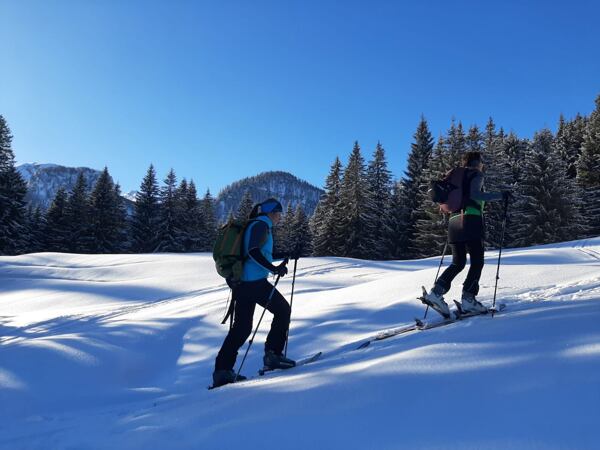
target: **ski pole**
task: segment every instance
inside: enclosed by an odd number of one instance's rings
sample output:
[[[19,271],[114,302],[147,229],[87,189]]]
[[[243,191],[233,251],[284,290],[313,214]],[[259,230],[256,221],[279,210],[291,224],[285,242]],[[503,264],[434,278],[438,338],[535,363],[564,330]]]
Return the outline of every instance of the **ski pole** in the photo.
[[[448,241],[446,241],[442,255],[442,257],[440,261],[434,282],[434,286],[437,281],[443,262],[447,249],[447,248],[449,241],[449,236],[447,240]],[[429,305],[427,305],[425,313],[423,319],[426,319],[428,313]]]
[[[259,320],[245,353],[239,368],[236,375],[235,379],[236,381],[240,374],[245,361],[249,351],[251,347],[258,330],[261,322],[265,314],[276,289],[276,287],[281,277],[279,274],[276,279],[272,289]]]
[[[505,230],[507,219],[508,202],[508,198],[506,198],[504,206],[504,215],[502,228],[500,246],[499,250],[497,268],[495,284],[493,300],[492,313],[492,319],[494,316],[494,311],[496,300],[497,289],[499,277],[500,264],[503,244],[504,240]]]
[[[298,259],[297,257],[294,261],[293,277],[292,282],[292,288],[290,300],[290,323],[291,321],[291,315],[293,303],[294,289],[295,284],[296,272]],[[289,327],[288,325],[288,330],[286,335],[286,339],[284,353],[284,357],[288,356],[287,355],[287,351],[289,335]]]

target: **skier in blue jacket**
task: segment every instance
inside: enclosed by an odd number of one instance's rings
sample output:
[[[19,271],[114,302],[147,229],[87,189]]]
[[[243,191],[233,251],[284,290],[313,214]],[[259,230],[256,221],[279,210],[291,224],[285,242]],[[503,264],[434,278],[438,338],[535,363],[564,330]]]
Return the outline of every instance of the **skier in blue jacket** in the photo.
[[[240,375],[237,380],[233,369],[239,349],[250,335],[255,307],[257,303],[272,313],[274,317],[265,345],[264,366],[269,369],[294,367],[296,362],[282,355],[290,321],[290,305],[280,293],[267,279],[271,273],[284,277],[287,273],[286,260],[277,266],[273,265],[273,237],[272,228],[281,221],[282,205],[276,199],[270,198],[256,206],[251,215],[252,219],[244,233],[243,254],[246,259],[243,266],[243,272],[240,283],[232,286],[232,297],[235,302],[235,312],[233,325],[225,339],[215,361],[215,369],[213,373],[213,386],[220,386],[246,378]]]

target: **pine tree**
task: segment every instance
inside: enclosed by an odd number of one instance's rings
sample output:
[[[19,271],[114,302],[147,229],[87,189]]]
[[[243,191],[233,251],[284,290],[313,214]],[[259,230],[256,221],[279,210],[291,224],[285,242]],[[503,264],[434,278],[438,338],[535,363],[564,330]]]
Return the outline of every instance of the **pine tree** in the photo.
[[[600,95],[595,99],[596,107],[594,111],[590,115],[581,149],[581,154],[577,162],[577,182],[583,193],[584,211],[589,233],[594,236],[600,235]]]
[[[343,174],[343,167],[339,158],[337,156],[330,169],[325,185],[325,192],[322,196],[319,202],[311,220],[311,230],[313,237],[313,254],[316,256],[326,256],[335,255],[337,251],[341,246],[340,240],[338,235],[336,235],[335,222],[338,217],[338,211],[340,208],[340,200],[341,178]]]
[[[579,114],[571,121],[566,121],[561,113],[555,143],[556,148],[567,167],[567,173],[570,178],[576,178],[577,174],[577,162],[581,153],[586,131],[587,120]]]
[[[58,190],[53,201],[50,206],[46,214],[44,236],[44,246],[48,251],[57,252],[68,252],[70,244],[69,227],[70,225],[66,213],[67,201],[68,197],[65,189],[61,186]]]
[[[401,181],[402,187],[395,189],[396,199],[394,203],[395,212],[398,216],[393,227],[393,233],[398,241],[395,258],[410,258],[422,253],[415,243],[416,224],[419,217],[418,212],[420,205],[421,198],[419,194],[422,189],[427,189],[428,185],[424,184],[424,172],[428,167],[433,151],[433,139],[426,121],[422,115],[421,120],[413,137],[414,141],[411,145],[411,151],[408,157],[407,168]]]
[[[201,251],[212,251],[216,238],[218,224],[216,217],[214,200],[211,195],[208,189],[201,203],[200,210],[201,208],[202,226],[203,231],[202,240]]]
[[[486,130],[484,141],[485,148],[484,152],[485,172],[485,191],[501,191],[508,190],[516,194],[516,181],[509,156],[506,152],[505,136],[503,130],[496,134],[492,119],[490,117]],[[496,248],[510,241],[511,238],[505,226],[504,237],[504,241],[502,241],[502,232],[504,220],[504,202],[488,202],[485,207],[486,241]]]
[[[458,126],[456,126],[453,120],[447,134],[447,138],[445,141],[445,149],[446,149],[444,161],[447,171],[455,167],[460,166],[462,156],[467,150],[467,143],[462,124],[459,120]]]
[[[46,237],[45,239],[46,224],[45,217],[40,207],[39,206],[34,209],[30,207],[28,211],[27,217],[28,241],[26,249],[27,253],[34,253],[46,251]]]
[[[466,151],[482,152],[483,154],[485,148],[484,145],[484,139],[477,125],[471,126],[467,135],[465,139],[465,143]]]
[[[105,167],[95,185],[90,197],[90,233],[92,238],[90,249],[91,253],[118,253],[121,249],[122,241],[121,243],[122,232],[121,228],[123,224],[119,215],[119,205],[115,193],[115,186],[106,167]]]
[[[428,166],[423,173],[422,182],[417,196],[416,225],[414,255],[419,258],[439,255],[442,251],[447,240],[447,222],[446,218],[440,211],[439,206],[431,201],[427,193],[431,181],[438,180],[444,177],[448,170],[448,162],[451,158],[448,155],[447,141],[441,136],[439,137]],[[452,132],[456,133],[456,129]]]
[[[240,220],[247,220],[249,217],[252,210],[254,206],[254,202],[251,195],[249,191],[245,191],[242,199],[238,207],[235,217]]]
[[[157,248],[157,252],[179,252],[183,250],[182,245],[180,240],[181,232],[179,228],[179,203],[177,195],[177,179],[174,170],[171,169],[164,181],[164,185],[161,190],[160,197],[160,211],[159,238]]]
[[[12,136],[6,120],[0,114],[0,255],[14,255],[22,253],[26,250],[28,237],[27,236],[25,198],[27,190],[27,185],[15,167],[14,154],[12,148]]]
[[[404,191],[406,189],[402,181],[395,181],[392,186],[391,205],[389,218],[392,235],[390,251],[393,259],[404,259],[408,257],[408,243],[413,241],[415,237],[414,233],[410,241],[408,239],[408,231],[411,225],[408,221],[411,216],[410,209],[406,202],[408,197]],[[416,222],[414,228],[416,233]]]
[[[195,184],[193,180],[191,180],[188,186],[187,193],[185,200],[185,209],[187,229],[187,239],[185,243],[185,250],[189,252],[198,252],[203,251],[203,246],[205,239],[204,219],[201,204],[197,197],[197,192]]]
[[[290,202],[288,203],[286,211],[278,225],[274,227],[274,253],[289,255],[291,253],[293,246],[292,239],[294,222],[294,211]]]
[[[574,183],[566,174],[566,166],[560,157],[553,144],[553,134],[548,130],[543,130],[535,134],[534,139],[523,161],[523,172],[528,175],[519,184],[519,197],[515,205],[516,216],[519,218],[520,226],[515,236],[514,246],[527,246],[569,240],[578,235],[581,227],[580,218],[577,212],[577,205],[579,201],[577,197]]]
[[[175,192],[175,215],[174,219],[175,223],[175,237],[179,251],[185,252],[189,251],[189,248],[191,236],[191,224],[192,218],[188,206],[188,192],[189,188],[187,180],[183,178]]]
[[[133,251],[140,253],[155,252],[158,243],[160,215],[159,198],[159,190],[156,178],[156,173],[152,164],[151,164],[141,184],[140,189],[137,193],[131,224],[131,244]]]
[[[65,210],[66,219],[69,227],[68,231],[70,235],[68,250],[73,253],[85,253],[89,251],[91,243],[90,228],[90,209],[86,182],[82,172],[80,172],[72,192],[68,199]]]
[[[310,255],[312,251],[311,234],[309,220],[301,204],[298,204],[296,208],[291,222],[292,224],[290,231],[290,240],[288,241],[289,249],[289,254],[298,254],[298,256],[306,256]]]
[[[374,225],[374,218],[371,214],[373,208],[371,204],[371,195],[366,177],[365,163],[358,142],[355,142],[348,164],[344,172],[340,190],[340,206],[343,205],[343,213],[336,222],[336,230],[342,244],[338,251],[341,256],[357,258],[368,258],[372,253],[372,236]]]
[[[115,224],[116,242],[114,250],[116,252],[123,252],[128,251],[131,247],[131,238],[129,231],[131,228],[124,199],[122,196],[121,191],[120,184],[116,182],[114,189],[114,194],[115,208],[114,212],[115,216]]]
[[[392,242],[393,238],[392,227],[389,215],[391,208],[391,190],[392,186],[391,175],[387,163],[383,146],[378,142],[371,161],[370,162],[367,169],[367,178],[370,197],[369,206],[371,209],[370,214],[372,218],[372,229],[369,258],[382,260],[391,258],[392,254]]]

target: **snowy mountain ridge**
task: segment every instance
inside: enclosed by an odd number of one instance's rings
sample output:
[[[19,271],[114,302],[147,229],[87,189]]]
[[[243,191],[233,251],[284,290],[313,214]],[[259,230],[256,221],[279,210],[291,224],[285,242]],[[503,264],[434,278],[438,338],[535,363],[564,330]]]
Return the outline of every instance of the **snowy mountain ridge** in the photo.
[[[597,423],[600,400],[600,274],[600,238],[503,251],[497,299],[508,306],[500,315],[473,318],[441,328],[397,336],[357,350],[361,343],[383,330],[409,324],[425,310],[416,298],[422,285],[431,286],[440,258],[405,261],[367,261],[344,258],[305,258],[298,261],[288,355],[298,359],[323,350],[323,358],[312,364],[208,392],[215,356],[228,330],[220,324],[229,290],[217,274],[210,254],[85,255],[45,253],[0,258],[0,448],[21,449],[73,448],[186,449],[282,448],[291,449],[321,448],[378,449],[595,449],[600,439]],[[272,315],[266,314],[244,367],[244,373],[253,377],[262,365],[262,350]],[[492,302],[498,252],[488,252],[479,297],[488,306]],[[277,286],[288,301],[291,297],[292,277],[287,275]],[[446,296],[449,303],[460,296],[463,273]],[[254,324],[263,309],[257,307]]]
[[[83,173],[89,190],[91,190],[102,172],[85,167],[67,167],[55,164],[48,164],[28,163],[17,166],[17,169],[26,182],[28,190],[25,199],[29,205],[33,208],[39,207],[43,210],[48,209],[55,197],[58,190],[62,187],[69,192],[73,189],[80,173]]]

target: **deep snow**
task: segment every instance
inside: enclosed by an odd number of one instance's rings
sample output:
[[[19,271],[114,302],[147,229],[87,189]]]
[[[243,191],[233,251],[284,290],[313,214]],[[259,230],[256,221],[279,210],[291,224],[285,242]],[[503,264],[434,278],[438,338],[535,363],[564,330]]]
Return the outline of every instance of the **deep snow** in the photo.
[[[479,317],[438,329],[412,333],[375,343],[363,350],[354,350],[362,341],[384,329],[410,323],[425,310],[415,298],[433,280],[440,258],[412,261],[376,262],[337,258],[307,258],[299,261],[288,355],[301,358],[322,349],[324,359],[307,366],[208,392],[214,358],[228,328],[220,323],[228,292],[208,254],[104,255],[35,254],[16,257],[0,257],[0,447],[8,449],[174,449],[183,448],[216,449],[314,448],[415,449],[600,449],[600,238],[587,240],[504,252],[498,296],[509,307],[496,317]],[[271,318],[268,313],[245,365],[244,373],[253,376],[261,365],[262,347]],[[491,303],[497,252],[487,252],[480,298]],[[460,275],[447,299],[458,298],[464,273]],[[288,275],[279,285],[288,300],[292,278]]]

